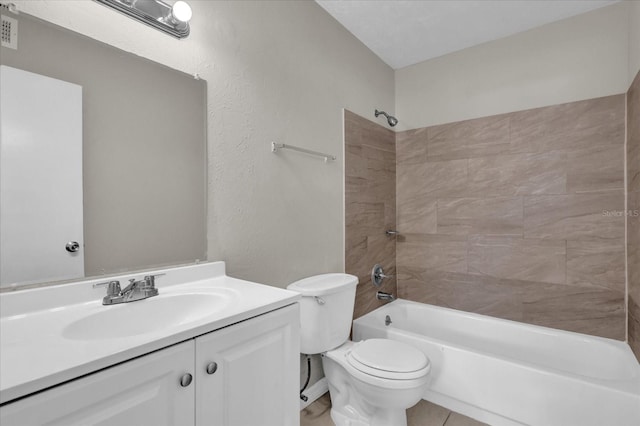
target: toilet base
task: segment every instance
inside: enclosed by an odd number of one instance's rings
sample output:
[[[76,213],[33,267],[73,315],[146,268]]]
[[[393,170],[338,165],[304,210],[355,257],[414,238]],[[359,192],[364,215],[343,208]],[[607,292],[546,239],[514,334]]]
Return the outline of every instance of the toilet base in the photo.
[[[337,410],[332,408],[330,413],[332,419],[336,426],[407,426],[406,410],[379,410],[381,412],[373,413],[369,419],[364,419],[354,412],[349,415],[344,414]]]

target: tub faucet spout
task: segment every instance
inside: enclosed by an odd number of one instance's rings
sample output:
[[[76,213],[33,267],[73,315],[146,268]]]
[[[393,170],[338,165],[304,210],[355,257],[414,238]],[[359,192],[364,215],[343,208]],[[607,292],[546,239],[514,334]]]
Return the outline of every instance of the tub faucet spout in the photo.
[[[376,298],[379,300],[389,301],[393,301],[397,298],[391,294],[385,292],[379,291],[376,294]]]

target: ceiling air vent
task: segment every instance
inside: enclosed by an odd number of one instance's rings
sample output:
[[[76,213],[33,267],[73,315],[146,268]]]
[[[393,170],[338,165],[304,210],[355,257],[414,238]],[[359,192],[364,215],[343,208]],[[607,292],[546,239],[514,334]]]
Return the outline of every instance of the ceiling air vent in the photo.
[[[18,21],[15,19],[4,15],[0,15],[1,19],[0,38],[1,46],[13,49],[17,49],[18,25]],[[6,5],[2,5],[2,9],[4,9]]]

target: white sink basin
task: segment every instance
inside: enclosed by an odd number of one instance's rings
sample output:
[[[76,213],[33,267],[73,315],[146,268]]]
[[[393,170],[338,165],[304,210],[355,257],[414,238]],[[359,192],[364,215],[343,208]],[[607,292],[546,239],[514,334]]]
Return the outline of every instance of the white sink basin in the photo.
[[[73,340],[95,340],[121,338],[146,334],[169,328],[176,328],[199,320],[226,306],[231,300],[230,295],[223,293],[188,293],[184,294],[175,294],[161,295],[138,301],[108,306],[102,306],[100,311],[78,319],[68,324],[62,331],[62,337]]]
[[[105,282],[104,276],[67,284],[4,293],[0,294],[0,404],[4,403],[134,358],[294,303],[300,298],[299,294],[276,288],[233,278],[226,275],[224,262],[209,262],[200,264],[108,277],[122,282],[151,273],[164,274],[158,282],[159,295],[144,300],[109,306],[101,305],[106,289],[96,285]]]

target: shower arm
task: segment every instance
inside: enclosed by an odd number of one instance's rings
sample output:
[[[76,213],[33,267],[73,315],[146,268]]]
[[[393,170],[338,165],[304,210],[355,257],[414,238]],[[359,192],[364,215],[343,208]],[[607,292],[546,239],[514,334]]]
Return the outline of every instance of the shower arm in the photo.
[[[375,112],[375,117],[378,117],[379,115],[383,115],[388,119],[390,118],[389,114],[384,111],[380,111],[376,109]]]
[[[374,111],[375,117],[377,117],[380,115],[384,115],[387,119],[387,121],[390,127],[394,127],[398,122],[397,118],[388,114],[384,111],[380,111],[376,109]]]

